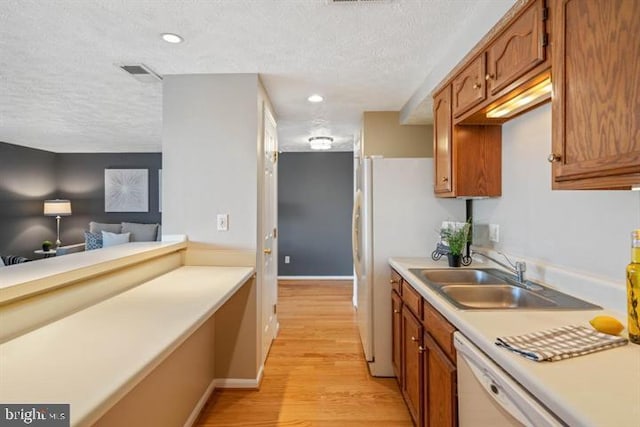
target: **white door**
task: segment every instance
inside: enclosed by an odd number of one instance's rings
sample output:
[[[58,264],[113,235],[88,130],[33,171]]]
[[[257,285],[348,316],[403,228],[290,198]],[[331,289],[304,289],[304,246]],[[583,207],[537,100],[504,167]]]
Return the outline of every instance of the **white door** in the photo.
[[[263,261],[262,296],[263,362],[266,358],[271,344],[277,332],[277,233],[277,140],[276,123],[268,109],[264,107],[264,158],[262,210],[262,224],[263,236],[262,243]]]

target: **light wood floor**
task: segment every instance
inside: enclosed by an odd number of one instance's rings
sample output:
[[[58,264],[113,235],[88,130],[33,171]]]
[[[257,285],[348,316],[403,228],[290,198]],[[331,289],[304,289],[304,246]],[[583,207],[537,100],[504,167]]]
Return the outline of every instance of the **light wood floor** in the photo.
[[[373,378],[368,373],[361,346],[351,300],[352,282],[337,282],[280,282],[278,307],[280,327],[279,335],[272,345],[265,368],[263,381],[259,390],[216,390],[198,420],[197,426],[320,426],[343,427],[413,426],[395,380]]]

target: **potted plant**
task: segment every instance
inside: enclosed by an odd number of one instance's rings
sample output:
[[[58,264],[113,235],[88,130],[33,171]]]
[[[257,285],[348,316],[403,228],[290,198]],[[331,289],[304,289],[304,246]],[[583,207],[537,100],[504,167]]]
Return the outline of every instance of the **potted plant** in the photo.
[[[447,229],[443,230],[443,238],[447,241],[449,248],[449,252],[447,255],[450,268],[451,267],[459,267],[462,255],[466,248],[466,246],[469,240],[470,222],[466,222],[463,226],[457,229]]]
[[[53,245],[51,241],[45,240],[42,244],[42,250],[46,252],[47,252],[51,249],[52,245]]]

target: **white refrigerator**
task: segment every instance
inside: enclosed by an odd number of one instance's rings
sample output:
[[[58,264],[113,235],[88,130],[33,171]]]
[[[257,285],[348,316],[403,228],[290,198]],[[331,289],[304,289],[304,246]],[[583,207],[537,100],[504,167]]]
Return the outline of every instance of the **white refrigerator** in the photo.
[[[354,285],[354,302],[362,344],[371,375],[385,377],[394,375],[391,361],[392,347],[390,268],[387,261],[391,257],[429,257],[439,238],[439,229],[443,220],[465,220],[465,202],[461,200],[435,198],[433,191],[433,158],[366,158],[355,164],[356,184],[353,217],[353,252],[355,276]]]

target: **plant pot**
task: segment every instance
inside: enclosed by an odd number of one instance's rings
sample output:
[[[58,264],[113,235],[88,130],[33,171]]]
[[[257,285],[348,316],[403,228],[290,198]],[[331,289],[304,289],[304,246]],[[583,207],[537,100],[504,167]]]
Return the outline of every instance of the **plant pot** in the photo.
[[[461,263],[461,255],[456,255],[449,253],[448,255],[447,253],[448,263],[450,267],[460,267]]]
[[[42,248],[42,250],[46,252],[47,252],[51,249],[51,245],[44,245],[43,243]]]

